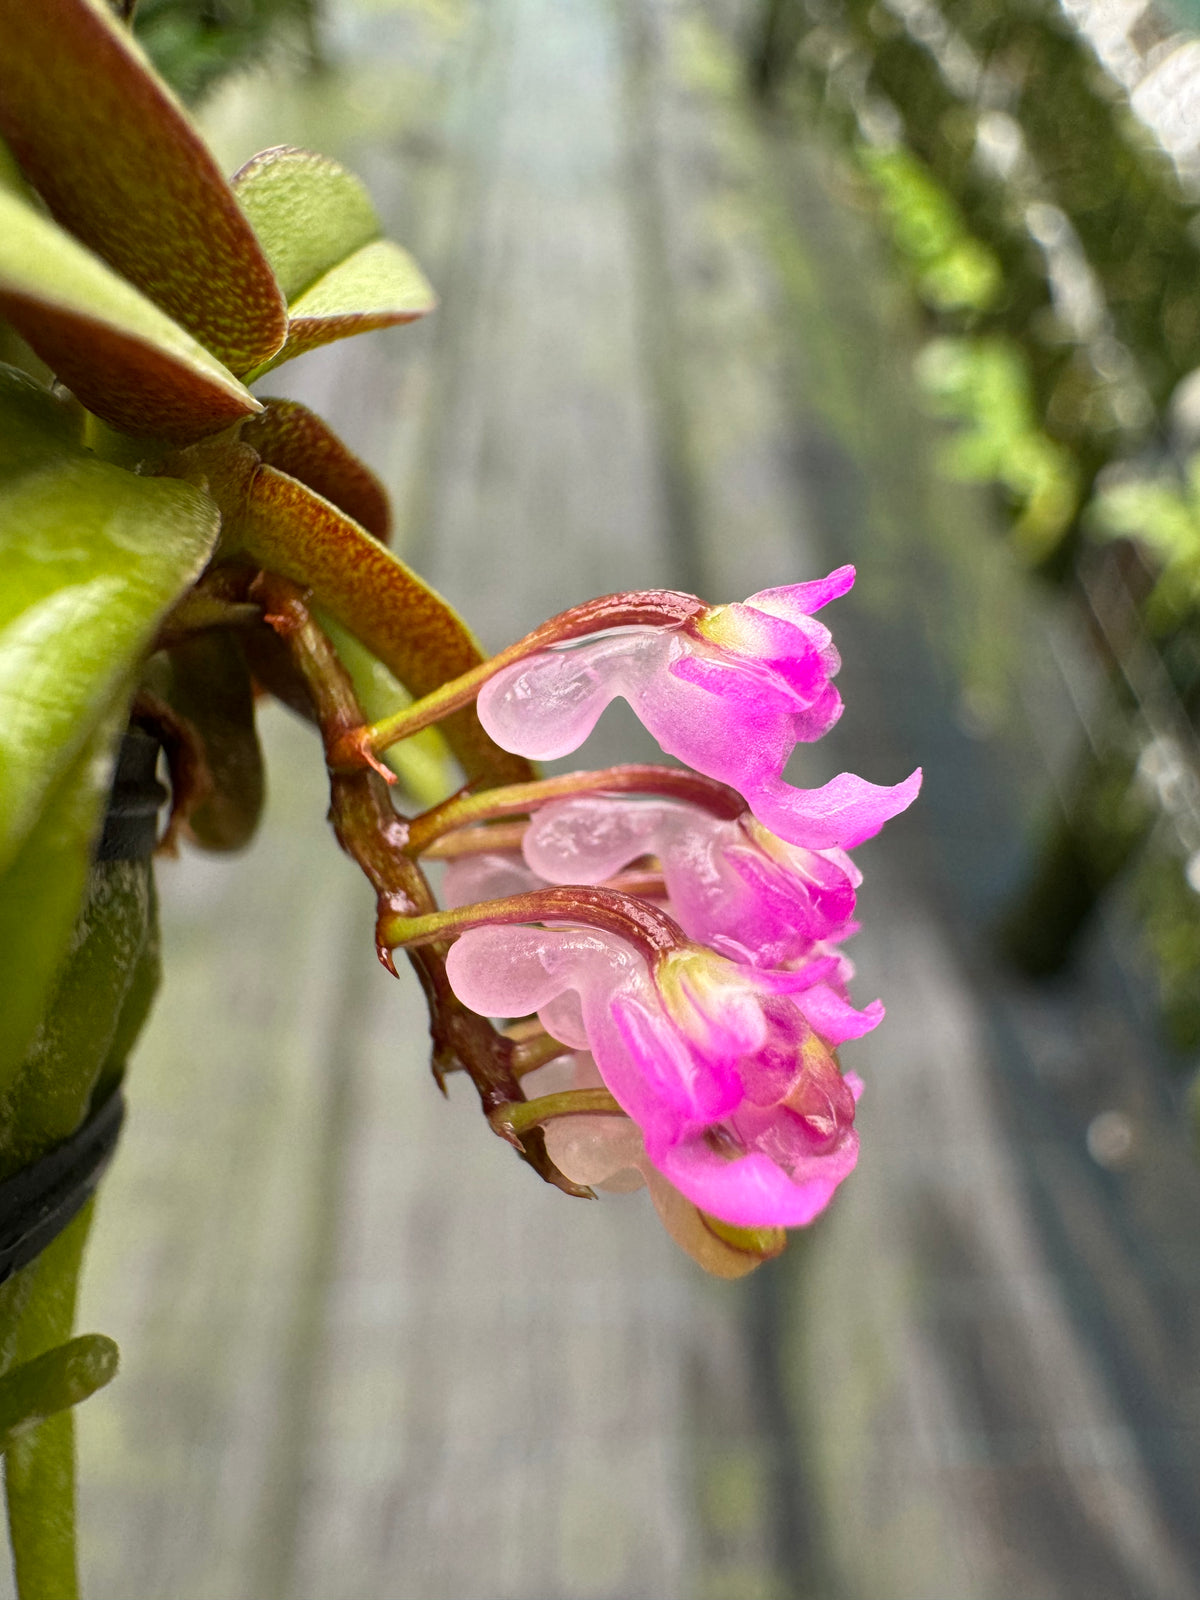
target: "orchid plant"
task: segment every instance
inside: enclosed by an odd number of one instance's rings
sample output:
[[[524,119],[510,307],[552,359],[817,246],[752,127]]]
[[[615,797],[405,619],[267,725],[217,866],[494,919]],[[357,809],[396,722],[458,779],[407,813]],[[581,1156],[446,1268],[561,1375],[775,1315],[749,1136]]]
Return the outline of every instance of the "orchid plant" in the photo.
[[[668,590],[612,595],[571,608],[488,660],[456,613],[389,549],[384,490],[318,416],[250,388],[282,362],[330,341],[426,315],[435,298],[412,257],[385,238],[365,188],[337,162],[292,147],[263,151],[227,183],[184,112],[103,0],[0,0],[0,335],[10,362],[0,368],[0,938],[6,981],[0,1052],[0,1234],[12,1257],[0,1290],[0,1430],[18,1585],[23,1597],[75,1594],[71,1407],[113,1376],[116,1348],[100,1334],[71,1338],[75,1290],[94,1182],[119,1120],[120,1079],[159,974],[150,863],[112,824],[127,775],[113,760],[128,727],[164,749],[172,787],[166,847],[182,836],[207,849],[237,850],[252,836],[264,789],[253,715],[257,696],[272,693],[317,725],[328,770],[334,831],[377,892],[376,951],[390,971],[403,950],[429,1001],[434,1076],[465,1072],[493,1129],[542,1177],[571,1196],[646,1185],[668,1230],[707,1270],[730,1278],[751,1269],[821,1211],[857,1161],[856,1076],[840,1071],[836,1047],[879,1023],[879,1004],[856,1010],[846,994],[858,872],[847,854],[915,798],[920,773],[889,789],[845,773],[814,791],[791,787],[782,774],[796,743],[818,739],[839,715],[836,649],[815,613],[851,587],[852,569],[717,606]],[[617,695],[682,766],[628,766],[540,779],[530,761],[573,752]],[[431,738],[459,764],[463,787],[414,816],[394,803],[407,752]],[[440,904],[424,868],[447,862]]]

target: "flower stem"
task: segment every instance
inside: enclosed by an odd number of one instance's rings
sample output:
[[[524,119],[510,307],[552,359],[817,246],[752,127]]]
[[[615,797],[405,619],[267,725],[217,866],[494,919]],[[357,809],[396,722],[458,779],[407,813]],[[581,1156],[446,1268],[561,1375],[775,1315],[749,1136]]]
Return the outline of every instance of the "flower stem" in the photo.
[[[522,820],[515,823],[464,828],[450,832],[419,852],[423,860],[450,860],[470,855],[493,852],[520,851],[529,822]]]
[[[330,770],[330,818],[339,841],[371,883],[377,898],[376,950],[382,963],[395,975],[391,947],[401,941],[384,938],[383,930],[396,922],[431,923],[441,917],[428,882],[407,849],[408,824],[394,811],[380,774],[361,766],[351,774]],[[499,1035],[487,1019],[467,1009],[453,993],[445,973],[445,950],[436,931],[408,953],[429,1004],[434,1076],[443,1088],[446,1074],[462,1067],[472,1079],[486,1115],[520,1096],[519,1079],[513,1065],[515,1043]],[[288,579],[262,573],[253,588],[310,691],[327,752],[345,730],[363,726],[353,686],[328,637],[311,616],[302,590]],[[569,1194],[586,1197],[591,1191],[570,1181],[552,1164],[536,1129],[521,1145],[521,1154],[540,1176]]]
[[[634,945],[652,965],[659,957],[689,944],[680,927],[663,911],[634,897],[605,888],[571,886],[556,887],[416,916],[399,914],[381,917],[377,934],[382,946],[411,949],[437,941],[450,939],[472,928],[501,924],[542,923],[565,923],[588,926],[616,935]]]
[[[590,771],[577,771],[546,779],[490,789],[479,794],[457,794],[412,820],[409,829],[409,850],[416,855],[430,854],[433,843],[452,831],[505,816],[529,813],[559,799],[593,795],[654,794],[691,803],[729,821],[745,812],[745,801],[732,788],[687,769],[650,764],[631,764]],[[460,853],[442,849],[438,854]]]
[[[438,721],[474,700],[482,686],[496,673],[518,661],[553,646],[619,626],[677,626],[705,608],[700,598],[675,591],[654,590],[607,595],[564,611],[486,661],[448,681],[403,710],[361,729],[357,737],[347,738],[333,754],[332,765],[349,768],[357,767],[368,757]]]
[[[530,1129],[562,1116],[578,1114],[603,1114],[626,1115],[608,1090],[599,1088],[569,1090],[524,1101],[516,1101],[500,1107],[492,1113],[490,1119],[497,1130],[519,1138]]]
[[[570,1048],[544,1031],[538,1035],[514,1041],[511,1059],[514,1075],[519,1079],[561,1057],[571,1053]]]

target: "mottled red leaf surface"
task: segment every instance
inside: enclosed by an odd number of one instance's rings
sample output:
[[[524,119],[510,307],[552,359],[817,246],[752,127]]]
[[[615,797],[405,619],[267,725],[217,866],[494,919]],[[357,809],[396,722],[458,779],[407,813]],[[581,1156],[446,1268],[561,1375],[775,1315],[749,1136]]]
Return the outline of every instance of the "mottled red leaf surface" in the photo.
[[[286,331],[286,305],[265,255],[209,150],[175,99],[101,0],[0,0],[3,63],[0,69],[0,128],[25,172],[60,222],[179,322],[233,371],[241,374],[265,362],[281,345]]]
[[[296,480],[268,465],[257,471],[239,525],[227,533],[266,568],[310,588],[315,599],[355,635],[415,697],[422,696],[477,664],[483,656],[470,631],[449,605],[385,547],[343,513]],[[500,750],[484,732],[471,706],[448,717],[440,726],[468,778],[492,784],[522,781],[532,772],[527,762]]]
[[[242,429],[241,438],[259,454],[263,461],[303,483],[351,517],[377,539],[387,542],[391,521],[387,494],[382,484],[320,417],[298,402],[287,399],[264,399],[265,412]]]

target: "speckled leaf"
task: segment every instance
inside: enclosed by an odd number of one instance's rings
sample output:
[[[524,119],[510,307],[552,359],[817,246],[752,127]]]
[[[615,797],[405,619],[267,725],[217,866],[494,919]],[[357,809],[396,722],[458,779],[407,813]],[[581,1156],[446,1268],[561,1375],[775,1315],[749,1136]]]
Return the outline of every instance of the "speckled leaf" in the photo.
[[[91,412],[123,431],[186,444],[262,409],[253,396],[211,355],[165,313],[52,222],[12,194],[0,191],[0,312]]]
[[[241,521],[231,536],[264,567],[311,588],[315,599],[379,659],[412,694],[419,697],[478,663],[483,657],[470,631],[449,605],[388,550],[338,509],[291,477],[265,465],[256,473]],[[531,771],[527,763],[500,750],[485,734],[472,707],[456,713],[439,725],[468,778],[496,784],[523,780]]]
[[[256,367],[280,346],[286,329],[286,306],[264,253],[221,172],[188,117],[103,0],[0,0],[3,70],[0,74],[0,128],[25,172],[62,224],[163,308],[236,373]]]
[[[289,304],[330,270],[365,245],[381,237],[382,228],[366,187],[354,174],[333,159],[296,147],[278,146],[256,154],[232,179],[234,194],[253,227]]]
[[[254,448],[265,462],[299,480],[338,507],[378,539],[386,543],[390,530],[390,512],[386,491],[376,476],[357,458],[320,417],[295,400],[264,398],[265,413],[244,427],[239,437]]]
[[[322,276],[291,305],[288,333],[282,349],[259,369],[259,373],[272,369],[282,362],[337,339],[417,319],[435,309],[435,294],[414,259],[398,245],[384,239],[369,243]]]
[[[89,737],[124,688],[168,606],[202,569],[219,532],[219,512],[206,494],[177,480],[141,477],[96,459],[70,441],[66,419],[58,416],[46,393],[12,369],[0,369],[0,871],[7,867],[34,826],[48,794],[81,753]]]

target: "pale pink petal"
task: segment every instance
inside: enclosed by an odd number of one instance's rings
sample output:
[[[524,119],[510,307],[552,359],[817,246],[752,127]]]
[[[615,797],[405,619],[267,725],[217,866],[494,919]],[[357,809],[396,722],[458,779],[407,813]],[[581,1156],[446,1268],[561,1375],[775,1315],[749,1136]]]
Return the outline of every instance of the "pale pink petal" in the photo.
[[[476,707],[485,730],[503,749],[537,760],[556,758],[575,751],[589,735],[606,706],[619,695],[628,698],[643,684],[659,674],[676,640],[676,630],[639,628],[595,639],[573,648],[540,652],[500,671],[481,688]]]
[[[552,1119],[544,1125],[545,1145],[551,1160],[566,1177],[579,1184],[606,1187],[612,1192],[630,1192],[643,1186],[645,1180],[641,1169],[644,1153],[641,1131],[627,1116],[574,1114]]]
[[[682,807],[599,796],[589,796],[553,803],[536,814],[527,828],[523,844],[524,857],[529,867],[545,881],[558,884],[575,883],[588,885],[601,883],[644,854],[658,854],[658,839],[665,820],[686,809]],[[686,815],[704,815],[689,807]]]
[[[523,893],[543,886],[542,880],[526,866],[520,855],[514,852],[490,852],[453,858],[446,864],[440,898],[443,905],[454,908]]]
[[[837,569],[823,579],[760,591],[747,599],[746,605],[792,621],[807,616],[834,600],[843,596],[853,587],[856,574],[853,566],[847,565]]]

